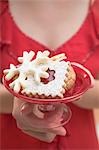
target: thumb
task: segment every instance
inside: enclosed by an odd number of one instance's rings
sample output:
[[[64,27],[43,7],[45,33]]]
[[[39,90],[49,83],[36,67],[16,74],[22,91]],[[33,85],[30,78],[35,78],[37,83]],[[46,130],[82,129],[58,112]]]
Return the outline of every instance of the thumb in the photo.
[[[66,134],[66,129],[64,127],[60,126],[60,127],[50,129],[50,132],[55,133],[57,135],[65,136]]]

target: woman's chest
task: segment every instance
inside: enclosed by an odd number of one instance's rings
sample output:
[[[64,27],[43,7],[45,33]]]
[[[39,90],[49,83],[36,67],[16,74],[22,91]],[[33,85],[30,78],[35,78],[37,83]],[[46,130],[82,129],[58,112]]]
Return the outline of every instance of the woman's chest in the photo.
[[[89,37],[89,33],[87,36],[83,34],[78,34],[78,36],[71,38],[73,39],[69,41],[62,44],[57,48],[55,49],[51,49],[48,47],[37,41],[25,36],[19,32],[16,32],[15,35],[13,31],[12,42],[9,46],[5,46],[4,49],[4,58],[10,62],[10,64],[12,60],[13,62],[17,63],[17,58],[18,56],[22,56],[23,51],[30,51],[32,50],[36,52],[40,50],[42,51],[47,50],[49,50],[51,56],[61,53],[65,53],[65,54],[70,61],[75,61],[81,63],[82,63],[91,57],[91,56],[94,51],[93,50],[95,45],[95,41],[90,35],[90,39]],[[6,54],[5,52],[6,50]]]
[[[61,53],[65,53],[67,57],[68,60],[77,62],[82,64],[86,64],[89,68],[90,70],[90,66],[92,66],[91,68],[94,73],[93,66],[93,64],[95,60],[99,55],[98,50],[96,53],[96,43],[97,41],[94,32],[91,32],[91,28],[87,21],[87,23],[86,24],[80,32],[78,32],[76,36],[72,37],[72,39],[67,42],[65,42],[62,44],[57,48],[53,50],[39,42],[28,37],[24,34],[20,32],[17,28],[13,27],[12,29],[11,36],[11,43],[7,45],[3,45],[2,52],[2,65],[2,70],[10,66],[8,65],[12,63],[14,64],[18,64],[17,57],[22,56],[23,51],[30,51],[32,50],[36,52],[39,50],[43,51],[45,50],[49,50],[51,55],[52,56]],[[88,66],[86,62],[90,62],[88,64]],[[96,63],[97,65],[97,60]],[[90,29],[90,33],[89,31]],[[95,52],[95,56],[94,54]],[[90,60],[92,61],[89,61]]]
[[[39,1],[39,4],[35,3],[34,7],[32,2],[23,2],[25,3],[19,2],[13,2],[9,3],[10,5],[10,14],[14,23],[23,35],[24,34],[32,39],[37,39],[35,40],[39,41],[51,49],[55,49],[61,45],[63,43],[71,39],[79,30],[85,22],[85,21],[90,10],[89,11],[90,0],[84,1],[83,0],[75,1],[75,3],[73,0],[69,1],[63,1],[59,3],[58,1],[54,3],[50,2],[49,3],[45,2],[43,3],[42,1],[42,5]],[[25,6],[28,5],[28,7]]]

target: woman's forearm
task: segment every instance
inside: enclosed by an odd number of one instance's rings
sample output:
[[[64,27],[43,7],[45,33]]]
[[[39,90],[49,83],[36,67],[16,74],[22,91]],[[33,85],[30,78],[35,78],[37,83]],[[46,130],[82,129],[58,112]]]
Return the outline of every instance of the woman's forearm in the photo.
[[[74,104],[75,104],[80,107],[88,109],[99,108],[99,80],[95,80],[95,82],[94,87],[90,89],[82,96],[80,100],[74,102]]]
[[[4,86],[0,83],[0,113],[11,113],[12,112],[13,104],[13,96],[6,90]]]

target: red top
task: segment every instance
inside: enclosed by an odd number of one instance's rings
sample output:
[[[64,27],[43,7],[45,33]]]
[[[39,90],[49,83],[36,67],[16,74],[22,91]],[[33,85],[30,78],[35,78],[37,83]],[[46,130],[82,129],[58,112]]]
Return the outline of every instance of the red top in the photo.
[[[66,148],[69,150],[79,150],[83,149],[98,150],[98,145],[96,137],[94,125],[93,114],[91,110],[82,109],[70,103],[69,105],[73,113],[71,121],[66,125],[65,126],[69,132],[70,135],[65,137],[57,136],[53,142],[49,144],[38,140],[23,133],[17,128],[16,123],[12,116],[4,114],[0,115],[1,122],[0,126],[1,134],[0,145],[1,149],[21,149],[21,150],[25,149],[30,150],[30,149],[35,150],[40,150],[38,149],[47,150],[65,150]],[[95,0],[94,4],[93,5],[90,9],[88,14],[84,22],[77,33],[69,40],[57,48],[55,52],[51,52],[52,55],[57,54],[63,52],[68,56],[69,60],[74,61],[81,63],[91,71],[95,78],[97,76],[99,72],[99,0]],[[5,69],[5,68],[9,67],[9,64],[12,63],[16,64],[16,60],[18,56],[21,56],[23,51],[26,50],[30,51],[32,49],[36,51],[39,50],[43,50],[47,49],[51,51],[49,48],[37,41],[25,35],[18,27],[11,16],[11,13],[9,12],[8,3],[7,1],[3,1],[2,3],[1,1],[2,6],[0,18],[2,27],[2,36],[0,40],[0,48],[1,46],[0,52],[1,70]]]

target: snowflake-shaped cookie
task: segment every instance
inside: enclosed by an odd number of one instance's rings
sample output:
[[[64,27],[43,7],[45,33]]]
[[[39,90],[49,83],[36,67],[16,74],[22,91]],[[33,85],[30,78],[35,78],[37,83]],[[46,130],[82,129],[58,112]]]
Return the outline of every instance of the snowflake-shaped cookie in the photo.
[[[14,66],[13,64],[10,65],[10,69],[8,69],[4,70],[4,74],[6,74],[5,79],[7,80],[11,80],[13,77],[14,79],[9,85],[14,91],[18,93],[19,91],[23,94],[25,94],[29,96],[32,94],[33,96],[37,96],[42,97],[42,95],[46,97],[47,97],[51,96],[52,98],[57,96],[62,98],[66,88],[67,88],[66,83],[70,78],[72,79],[72,83],[74,83],[75,77],[75,74],[72,70],[72,72],[74,75],[69,75],[70,69],[71,67],[70,62],[67,62],[63,60],[66,59],[65,53],[57,55],[50,58],[50,56],[49,58],[50,52],[46,50],[46,51],[43,52],[39,51],[38,52],[35,58],[34,59],[35,53],[32,51],[28,52],[24,51],[23,53],[23,57],[18,57],[18,60],[20,64],[18,66]],[[54,76],[55,78],[51,81],[46,84],[40,79],[44,78],[43,79],[49,78],[48,68],[49,70],[53,70],[55,71]]]

